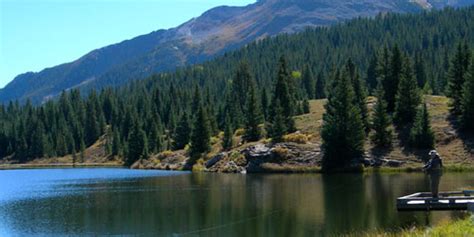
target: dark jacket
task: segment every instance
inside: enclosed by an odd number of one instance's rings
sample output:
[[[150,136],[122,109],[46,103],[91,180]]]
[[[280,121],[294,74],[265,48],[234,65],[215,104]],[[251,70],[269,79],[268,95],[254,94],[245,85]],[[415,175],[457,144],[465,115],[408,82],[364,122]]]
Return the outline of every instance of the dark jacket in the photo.
[[[437,170],[440,170],[443,166],[441,158],[437,155],[436,156],[430,159],[423,168],[425,171],[429,172]]]

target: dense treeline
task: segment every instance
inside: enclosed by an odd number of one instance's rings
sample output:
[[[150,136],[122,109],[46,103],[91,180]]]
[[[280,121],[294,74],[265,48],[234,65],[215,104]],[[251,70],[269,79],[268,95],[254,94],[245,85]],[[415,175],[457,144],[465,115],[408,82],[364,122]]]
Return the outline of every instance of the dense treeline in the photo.
[[[349,120],[356,129],[351,139],[345,143],[356,156],[361,155],[359,139],[365,139],[372,127],[377,133],[372,139],[385,147],[389,142],[391,116],[398,127],[408,125],[421,128],[413,131],[413,140],[421,138],[428,115],[420,109],[421,92],[455,94],[453,90],[464,91],[464,96],[452,108],[460,108],[458,114],[462,121],[472,118],[472,67],[464,65],[458,69],[458,60],[468,60],[469,45],[473,43],[474,28],[469,24],[474,17],[474,8],[456,10],[449,9],[416,15],[382,15],[372,19],[357,19],[342,25],[311,30],[295,35],[284,35],[251,44],[240,50],[204,64],[180,69],[173,73],[164,73],[114,89],[104,89],[98,93],[93,91],[84,96],[77,90],[66,91],[57,99],[36,107],[28,102],[23,105],[14,102],[0,106],[0,158],[9,156],[22,162],[39,157],[73,154],[79,159],[83,158],[84,150],[101,138],[108,154],[122,156],[126,164],[164,150],[188,149],[192,163],[210,149],[210,138],[224,130],[223,148],[228,149],[233,146],[232,135],[239,128],[245,129],[244,141],[256,141],[264,136],[280,142],[284,134],[296,131],[293,116],[309,111],[308,99],[329,97],[325,122],[337,126],[340,119]],[[365,100],[368,93],[377,94],[380,102],[371,124]],[[345,142],[334,137],[330,128],[323,128],[322,137],[337,142]],[[459,72],[462,68],[463,85],[461,89],[448,86],[460,79]],[[466,128],[473,126],[470,122],[464,122]],[[340,109],[345,109],[345,114],[337,114]],[[345,104],[340,104],[339,97],[344,98]],[[456,50],[457,44],[464,50]],[[348,131],[340,130],[340,136]]]
[[[323,124],[321,132],[324,152],[323,168],[328,171],[358,167],[365,151],[364,147],[366,136],[373,129],[372,141],[376,147],[390,147],[392,142],[391,121],[395,125],[402,143],[411,148],[420,149],[434,149],[435,136],[431,128],[430,119],[426,103],[423,102],[421,85],[417,80],[416,70],[417,64],[417,56],[414,60],[409,56],[401,52],[396,44],[391,51],[384,49],[383,57],[376,61],[374,69],[374,76],[378,83],[376,94],[377,100],[372,117],[372,124],[365,122],[368,116],[365,90],[363,83],[358,80],[357,72],[350,58],[341,70],[335,70],[331,76],[331,85],[328,89],[329,94],[328,101],[325,106],[326,112],[323,117]],[[471,133],[474,122],[473,117],[473,82],[474,59],[469,46],[465,43],[459,43],[456,51],[452,57],[447,75],[451,104],[452,117],[458,118],[452,121],[460,124],[460,133]],[[392,101],[392,108],[389,107],[388,101]]]
[[[108,154],[123,157],[125,164],[130,165],[140,158],[146,158],[151,154],[166,150],[176,150],[185,148],[189,143],[189,156],[192,164],[210,149],[210,137],[225,129],[231,138],[236,129],[245,128],[244,141],[257,141],[265,135],[265,127],[269,135],[276,141],[280,140],[284,134],[295,131],[293,116],[303,113],[307,100],[299,95],[296,84],[287,67],[286,60],[282,56],[279,65],[277,82],[272,90],[272,100],[268,99],[266,94],[259,96],[254,78],[247,63],[241,62],[223,95],[213,94],[209,88],[204,88],[197,85],[191,88],[177,87],[173,82],[164,87],[142,83],[136,83],[131,86],[132,91],[128,88],[119,90],[105,89],[98,94],[93,91],[84,100],[78,90],[63,93],[57,101],[50,101],[36,108],[29,102],[22,106],[17,103],[11,103],[7,106],[0,106],[0,157],[10,156],[22,162],[42,157],[62,156],[73,153],[77,159],[83,159],[85,149],[95,143],[100,139]],[[227,142],[226,148],[232,147],[232,142]],[[261,125],[268,120],[267,126]]]

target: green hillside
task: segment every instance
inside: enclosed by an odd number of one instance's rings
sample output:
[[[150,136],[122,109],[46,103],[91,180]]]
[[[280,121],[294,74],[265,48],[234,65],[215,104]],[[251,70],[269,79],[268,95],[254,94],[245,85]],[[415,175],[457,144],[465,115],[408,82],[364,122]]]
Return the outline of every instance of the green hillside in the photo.
[[[474,42],[474,29],[470,24],[474,19],[474,7],[463,9],[450,9],[411,15],[385,14],[372,19],[357,19],[334,27],[311,30],[292,35],[284,35],[255,42],[239,50],[204,64],[183,68],[171,73],[158,74],[149,78],[131,83],[118,89],[105,89],[99,92],[92,91],[85,97],[77,90],[65,92],[58,99],[36,107],[29,103],[22,105],[15,103],[0,106],[0,156],[11,162],[25,163],[47,157],[62,157],[73,154],[76,159],[87,160],[88,150],[102,141],[104,156],[130,165],[139,159],[168,150],[181,150],[188,145],[193,163],[213,151],[214,137],[227,130],[222,136],[241,130],[245,133],[245,142],[251,143],[260,138],[281,140],[283,135],[295,132],[298,128],[318,140],[318,120],[305,115],[296,118],[296,128],[291,118],[307,113],[309,100],[333,95],[339,80],[349,80],[360,88],[345,88],[356,94],[359,110],[364,110],[360,102],[365,100],[365,90],[373,94],[377,81],[381,81],[389,104],[388,114],[392,115],[396,101],[403,97],[397,96],[399,81],[412,79],[416,93],[435,94],[444,94],[448,87],[448,80],[454,80],[457,74],[449,73],[457,70],[456,58],[461,56],[462,78],[467,70],[470,49]],[[458,115],[448,119],[447,101],[436,102],[435,96],[426,101],[433,120],[439,118],[440,123],[432,123],[437,143],[444,154],[455,154],[459,162],[472,154],[458,138],[456,129],[446,125],[458,123]],[[402,159],[413,156],[410,149],[394,150],[384,155]],[[459,143],[453,148],[441,146],[450,139]],[[250,135],[247,131],[257,131],[257,135]],[[418,108],[422,101],[418,102],[413,107]],[[361,116],[367,120],[367,114]]]

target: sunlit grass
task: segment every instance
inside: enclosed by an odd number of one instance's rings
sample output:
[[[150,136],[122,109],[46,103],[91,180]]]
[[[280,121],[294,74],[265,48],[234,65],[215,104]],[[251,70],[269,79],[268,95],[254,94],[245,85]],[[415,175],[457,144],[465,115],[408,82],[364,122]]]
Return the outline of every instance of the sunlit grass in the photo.
[[[376,237],[380,236],[381,237],[428,237],[440,237],[463,236],[474,236],[474,221],[473,217],[461,220],[451,221],[440,224],[434,227],[426,228],[417,228],[405,229],[398,232],[389,232],[377,231],[361,233],[354,233],[345,236],[355,236]]]

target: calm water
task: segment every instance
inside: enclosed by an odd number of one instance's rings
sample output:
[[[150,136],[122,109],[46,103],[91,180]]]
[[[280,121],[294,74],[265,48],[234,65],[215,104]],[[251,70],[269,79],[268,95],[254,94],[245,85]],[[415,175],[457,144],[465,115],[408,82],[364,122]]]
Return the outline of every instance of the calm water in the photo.
[[[156,171],[140,171],[124,169],[41,169],[36,170],[16,170],[0,171],[0,236],[51,235],[107,235],[130,234],[168,236],[306,236],[329,235],[374,229],[396,230],[401,227],[432,225],[444,220],[464,216],[463,212],[407,213],[398,213],[395,208],[395,199],[399,196],[428,189],[429,183],[423,174],[329,175],[261,175],[217,174]],[[441,181],[441,190],[455,190],[474,185],[474,174],[464,173],[460,174],[445,174]]]

